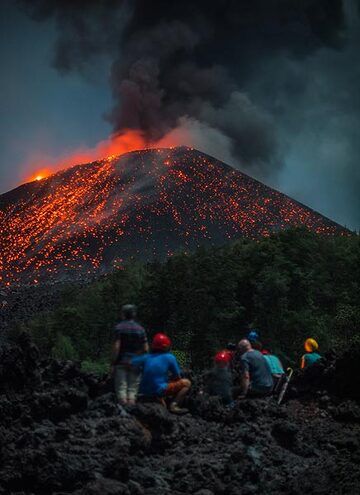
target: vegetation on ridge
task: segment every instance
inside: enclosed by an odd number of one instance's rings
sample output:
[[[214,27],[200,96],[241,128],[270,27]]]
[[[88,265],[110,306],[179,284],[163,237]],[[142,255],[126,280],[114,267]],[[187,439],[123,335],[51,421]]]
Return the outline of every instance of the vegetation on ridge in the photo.
[[[172,338],[176,349],[188,356],[192,367],[207,366],[215,350],[221,348],[229,341],[237,341],[252,326],[260,329],[262,340],[290,362],[299,358],[304,338],[312,336],[320,342],[322,351],[338,345],[349,344],[360,337],[357,333],[360,326],[360,242],[359,236],[345,237],[324,237],[296,228],[255,242],[244,239],[220,248],[200,249],[190,254],[178,253],[163,263],[157,262],[147,264],[133,263],[81,289],[70,285],[64,291],[61,304],[51,312],[39,314],[21,327],[31,333],[42,350],[55,356],[82,360],[88,370],[96,361],[98,369],[103,369],[102,364],[107,362],[114,323],[118,321],[122,304],[133,301],[139,308],[139,318],[151,334],[165,330]]]

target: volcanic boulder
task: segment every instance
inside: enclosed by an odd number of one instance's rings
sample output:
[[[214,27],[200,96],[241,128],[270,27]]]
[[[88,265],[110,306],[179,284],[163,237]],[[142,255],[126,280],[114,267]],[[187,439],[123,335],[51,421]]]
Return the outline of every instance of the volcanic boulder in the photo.
[[[226,495],[262,493],[281,495],[311,493],[326,494],[357,494],[360,481],[360,424],[350,415],[338,418],[332,414],[334,407],[345,404],[354,411],[358,404],[347,397],[342,401],[327,391],[326,408],[317,397],[320,390],[315,390],[305,399],[287,400],[280,408],[272,398],[239,401],[234,407],[226,408],[215,398],[210,400],[204,395],[193,394],[189,401],[191,414],[178,417],[170,414],[159,404],[139,404],[130,409],[125,417],[120,415],[113,396],[95,376],[85,373],[74,363],[41,358],[28,338],[22,337],[18,346],[7,344],[0,347],[1,378],[0,401],[0,494],[45,495],[59,494],[90,495],[144,495],[171,494]],[[335,360],[319,368],[319,379],[334,364]],[[302,374],[298,380],[310,378]],[[29,365],[31,370],[30,376],[26,372]]]

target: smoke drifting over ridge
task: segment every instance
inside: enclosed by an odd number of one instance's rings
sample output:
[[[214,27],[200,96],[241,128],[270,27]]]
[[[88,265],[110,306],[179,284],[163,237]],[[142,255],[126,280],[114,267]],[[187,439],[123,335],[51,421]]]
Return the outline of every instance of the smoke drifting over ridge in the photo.
[[[296,151],[307,147],[310,137],[314,139],[311,119],[304,119],[299,103],[312,104],[307,92],[311,82],[304,75],[311,61],[317,58],[319,67],[328,53],[342,54],[348,45],[345,11],[346,0],[234,0],[211,2],[200,0],[181,2],[159,0],[153,3],[145,0],[124,1],[108,0],[101,1],[21,0],[30,15],[37,20],[55,19],[58,31],[53,63],[61,73],[77,71],[85,76],[95,68],[100,57],[109,58],[111,66],[110,81],[114,104],[105,117],[112,124],[115,135],[127,129],[140,130],[147,142],[157,142],[168,134],[188,140],[182,144],[193,145],[247,171],[260,178],[267,178],[275,185],[276,177]],[[354,140],[349,142],[346,124],[337,137],[344,145],[354,164]],[[319,108],[317,126],[321,126],[323,115],[321,111],[323,100],[312,101]],[[288,145],[293,137],[298,138],[296,147],[291,149]],[[319,155],[317,164],[320,169],[327,166]],[[308,126],[303,133],[302,125]]]

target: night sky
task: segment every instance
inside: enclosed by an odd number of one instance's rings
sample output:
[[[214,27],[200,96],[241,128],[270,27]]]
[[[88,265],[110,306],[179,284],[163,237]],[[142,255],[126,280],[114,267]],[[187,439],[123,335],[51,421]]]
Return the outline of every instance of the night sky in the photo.
[[[340,223],[354,229],[360,229],[360,169],[358,161],[360,154],[360,2],[356,0],[231,0],[208,3],[203,0],[184,2],[159,1],[81,0],[2,0],[0,8],[1,49],[0,193],[17,186],[46,164],[60,161],[80,149],[95,148],[98,142],[130,129],[138,131],[149,146],[170,135],[179,144],[192,145],[221,159],[304,203]]]

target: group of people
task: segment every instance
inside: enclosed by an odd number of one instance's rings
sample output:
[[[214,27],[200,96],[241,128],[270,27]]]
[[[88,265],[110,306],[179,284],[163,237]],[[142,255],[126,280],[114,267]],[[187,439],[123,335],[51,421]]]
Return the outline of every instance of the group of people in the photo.
[[[179,414],[188,412],[183,406],[184,400],[191,387],[190,379],[183,378],[176,356],[170,352],[171,346],[171,339],[163,333],[157,333],[149,346],[145,330],[136,320],[136,306],[126,304],[122,309],[122,321],[116,325],[112,357],[112,373],[114,377],[115,391],[120,406],[134,404],[139,396],[148,399],[162,402],[169,401],[169,411]],[[284,378],[285,372],[279,358],[267,349],[263,348],[257,330],[253,330],[236,345],[230,344],[215,355],[213,369],[204,375],[203,391],[212,396],[217,396],[226,404],[231,404],[236,398],[268,396],[278,389]],[[314,339],[310,338],[305,341],[305,353],[302,357],[300,367],[304,368],[313,364],[322,357],[318,352],[318,344]]]

